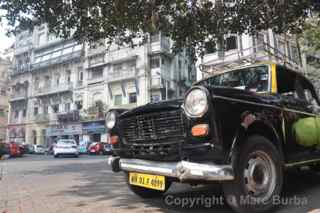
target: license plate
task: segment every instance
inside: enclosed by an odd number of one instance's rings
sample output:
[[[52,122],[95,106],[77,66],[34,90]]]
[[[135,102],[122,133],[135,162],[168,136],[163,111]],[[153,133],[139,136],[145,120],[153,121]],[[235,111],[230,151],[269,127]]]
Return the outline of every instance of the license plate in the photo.
[[[135,173],[129,173],[129,182],[131,185],[140,186],[146,188],[148,188],[163,191],[165,190],[165,177],[163,176],[154,175]]]

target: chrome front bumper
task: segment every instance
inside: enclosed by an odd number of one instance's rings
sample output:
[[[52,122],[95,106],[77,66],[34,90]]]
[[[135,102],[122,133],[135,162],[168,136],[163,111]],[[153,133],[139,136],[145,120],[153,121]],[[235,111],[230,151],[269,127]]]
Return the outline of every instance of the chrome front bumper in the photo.
[[[123,171],[144,173],[158,175],[162,175],[168,177],[172,177],[177,178],[182,181],[191,180],[223,181],[234,180],[233,170],[230,165],[218,165],[210,163],[194,163],[186,161],[174,162],[159,162],[146,160],[134,159],[119,159],[119,157],[110,157],[108,160],[108,164],[112,166],[112,168],[119,168],[119,170],[113,170],[116,172],[121,170]],[[113,164],[118,164],[116,166]]]

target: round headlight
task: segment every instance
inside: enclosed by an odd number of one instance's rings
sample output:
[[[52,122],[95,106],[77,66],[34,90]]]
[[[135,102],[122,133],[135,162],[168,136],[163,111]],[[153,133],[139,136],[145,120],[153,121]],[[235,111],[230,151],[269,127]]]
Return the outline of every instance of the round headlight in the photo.
[[[187,94],[187,95],[184,102],[184,108],[187,115],[191,117],[202,117],[208,110],[208,100],[206,92],[204,90],[197,88],[192,90]]]
[[[116,123],[116,113],[112,111],[110,112],[108,112],[106,116],[106,127],[109,129],[115,128],[114,127]]]

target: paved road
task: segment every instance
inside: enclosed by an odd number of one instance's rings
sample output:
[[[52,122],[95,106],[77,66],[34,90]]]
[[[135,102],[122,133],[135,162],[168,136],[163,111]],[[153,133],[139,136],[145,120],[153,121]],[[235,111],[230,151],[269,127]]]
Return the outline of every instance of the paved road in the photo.
[[[159,212],[172,212],[207,213],[211,212],[220,213],[227,213],[232,211],[225,205],[215,205],[211,208],[206,208],[215,204],[221,204],[219,199],[221,194],[219,186],[210,186],[193,188],[187,185],[181,184],[174,184],[167,193],[164,198],[143,200],[139,198],[127,189],[126,184],[121,173],[117,174],[113,174],[107,166],[105,157],[83,156],[77,159],[69,158],[59,159],[55,159],[51,156],[35,156],[30,155],[22,158],[0,161],[0,174],[2,169],[2,173],[3,177],[0,181],[0,213],[77,213],[81,212],[90,213],[97,213],[104,212],[108,213]],[[292,198],[295,196],[302,202],[302,206],[298,203],[294,201],[283,200],[283,202],[291,202],[292,205],[283,206],[276,212],[283,213],[307,212],[320,207],[320,174],[306,172],[301,175],[294,175],[286,180],[285,197]],[[176,198],[190,198],[199,203],[192,208],[182,207],[181,200]]]

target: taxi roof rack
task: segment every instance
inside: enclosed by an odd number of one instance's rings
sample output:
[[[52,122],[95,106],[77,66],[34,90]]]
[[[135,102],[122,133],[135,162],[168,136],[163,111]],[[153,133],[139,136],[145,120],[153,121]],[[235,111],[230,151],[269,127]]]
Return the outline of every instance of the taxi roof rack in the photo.
[[[206,62],[200,65],[200,71],[206,74],[215,74],[239,67],[252,65],[261,62],[267,62],[265,61],[273,62],[278,64],[282,64],[287,67],[295,70],[303,72],[303,70],[300,57],[295,60],[291,57],[277,49],[264,42],[262,44],[245,49],[236,51],[222,57],[217,58]]]

